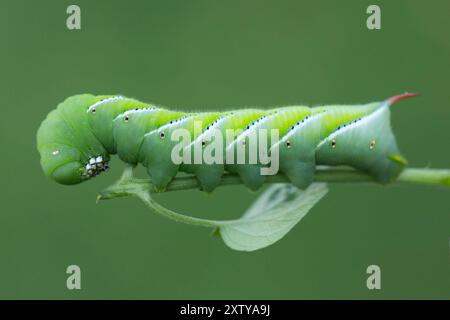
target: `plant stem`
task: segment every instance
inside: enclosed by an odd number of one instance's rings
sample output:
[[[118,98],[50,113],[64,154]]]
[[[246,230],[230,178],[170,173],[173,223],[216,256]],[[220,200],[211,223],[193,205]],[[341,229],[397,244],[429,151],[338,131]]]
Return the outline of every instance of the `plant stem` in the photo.
[[[142,201],[151,209],[155,212],[165,217],[178,222],[193,225],[205,227],[213,227],[211,228],[219,227],[217,221],[206,219],[198,218],[178,213],[167,208],[159,204],[150,196],[148,192],[139,192],[132,194],[139,198]]]
[[[450,187],[450,170],[446,169],[440,169],[418,168],[410,168],[404,170],[400,175],[397,180],[398,183],[416,184],[441,185],[445,186]]]
[[[98,200],[107,199],[132,195],[139,191],[143,191],[153,193],[197,189],[201,189],[198,180],[193,176],[177,177],[163,190],[157,190],[151,182],[151,179],[141,179],[133,178],[131,168],[126,168],[122,177],[117,183],[111,186],[100,193]],[[403,171],[394,183],[399,184],[413,184],[442,185],[450,187],[450,170],[446,169],[412,168],[408,168]],[[316,172],[314,182],[343,183],[376,183],[376,181],[371,175],[357,170],[342,168],[319,168]],[[243,184],[238,176],[230,174],[225,174],[222,178],[220,186]],[[272,176],[267,176],[266,183],[285,183],[290,182],[283,174],[279,174]]]
[[[163,192],[156,189],[149,179],[138,179],[133,177],[133,167],[126,167],[122,176],[117,182],[101,192],[97,198],[97,201],[107,199],[111,199],[120,197],[133,196],[137,197],[156,213],[178,222],[200,226],[217,228],[231,221],[218,221],[198,218],[178,213],[171,210],[160,205],[151,197],[151,193]],[[395,182],[405,184],[421,184],[450,186],[450,170],[442,169],[412,169],[405,169]],[[315,175],[314,182],[347,183],[376,182],[372,176],[363,172],[351,169],[339,168],[318,168]],[[164,191],[175,191],[195,189],[199,189],[200,186],[196,178],[192,176],[178,177],[173,180]],[[222,179],[220,186],[243,184],[238,176],[229,174],[225,174]],[[278,174],[273,176],[267,176],[266,183],[288,183],[289,181],[284,175]]]
[[[450,170],[442,169],[425,169],[412,168],[404,170],[394,183],[401,184],[418,184],[439,185],[450,186]],[[335,169],[323,168],[316,171],[314,179],[315,182],[342,183],[356,183],[367,182],[378,183],[370,174],[351,169]],[[191,176],[175,178],[164,191],[176,191],[194,189],[200,188],[197,178]],[[230,174],[225,174],[219,186],[236,185],[242,184],[241,180],[238,176]],[[266,177],[266,183],[286,183],[290,182],[287,177],[281,174]],[[139,183],[151,184],[151,179],[138,179]],[[150,191],[153,192],[159,192],[155,189]]]

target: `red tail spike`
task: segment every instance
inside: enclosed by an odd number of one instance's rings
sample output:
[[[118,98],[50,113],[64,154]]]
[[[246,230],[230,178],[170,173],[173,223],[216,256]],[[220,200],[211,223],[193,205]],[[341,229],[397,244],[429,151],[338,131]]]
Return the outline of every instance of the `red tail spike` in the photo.
[[[409,93],[407,92],[405,93],[391,97],[385,100],[385,101],[390,105],[401,100],[409,98],[415,97],[419,94],[415,93]]]

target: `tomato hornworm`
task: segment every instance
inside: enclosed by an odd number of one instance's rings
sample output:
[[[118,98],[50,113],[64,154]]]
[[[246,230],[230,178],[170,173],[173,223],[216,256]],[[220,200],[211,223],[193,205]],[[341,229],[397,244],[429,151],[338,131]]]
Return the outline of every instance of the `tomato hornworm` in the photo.
[[[382,101],[356,105],[328,105],[311,108],[306,106],[292,106],[264,110],[255,108],[221,112],[188,112],[174,111],[122,96],[96,96],[88,94],[76,95],[68,98],[52,111],[42,123],[37,134],[37,146],[41,156],[41,165],[45,174],[52,179],[63,184],[76,184],[89,179],[108,169],[109,156],[116,153],[121,160],[131,165],[141,164],[146,167],[152,182],[158,188],[163,190],[180,171],[191,173],[197,177],[203,190],[210,192],[218,186],[224,172],[237,174],[248,188],[257,189],[264,183],[266,176],[259,170],[270,165],[257,155],[257,162],[236,163],[238,151],[242,149],[246,158],[266,147],[269,155],[276,154],[279,170],[297,187],[304,189],[311,184],[317,166],[335,166],[346,165],[368,173],[381,183],[389,183],[399,175],[406,163],[399,151],[390,124],[390,107],[395,101],[416,95],[411,93],[405,93]],[[193,157],[190,151],[194,150],[197,144],[205,151],[216,142],[217,136],[213,132],[226,136],[229,130],[233,131],[230,139],[210,149],[215,159],[224,160],[210,163],[193,163],[185,160]],[[176,131],[181,129],[189,135],[190,141],[181,148],[184,158],[176,164],[173,160],[173,150],[178,143],[173,139]],[[276,140],[269,134],[252,139],[251,133],[259,132],[265,130],[277,130]],[[256,143],[256,149],[251,151],[249,147],[252,141]],[[235,151],[229,162],[225,158],[231,151]]]

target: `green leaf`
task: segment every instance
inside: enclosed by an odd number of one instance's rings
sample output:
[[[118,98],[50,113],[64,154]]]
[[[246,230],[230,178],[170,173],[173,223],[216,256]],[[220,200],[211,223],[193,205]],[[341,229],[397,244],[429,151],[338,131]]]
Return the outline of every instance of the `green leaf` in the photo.
[[[97,197],[97,201],[129,196],[134,196],[139,198],[151,209],[158,214],[178,222],[194,225],[213,228],[215,235],[221,235],[225,243],[232,249],[244,251],[254,251],[273,244],[287,234],[328,191],[325,183],[315,183],[303,191],[298,189],[287,183],[283,183],[269,187],[250,207],[240,219],[224,221],[203,219],[185,215],[175,212],[158,204],[150,195],[157,191],[149,179],[136,179],[133,175],[133,168],[129,165],[125,170],[123,176],[113,185],[102,191]],[[404,170],[396,180],[400,183],[438,185],[450,186],[450,169],[409,168]],[[315,177],[316,181],[339,182],[363,182],[374,181],[373,177],[364,172],[351,169],[319,167]],[[166,191],[173,191],[194,189],[199,187],[197,179],[193,177],[182,177],[174,179]],[[241,184],[239,177],[228,174],[223,177],[223,185]],[[272,177],[272,182],[285,181],[286,177],[282,175]]]
[[[247,210],[240,219],[222,221],[205,219],[184,215],[171,210],[157,203],[151,196],[152,185],[147,182],[132,178],[131,169],[127,169],[121,179],[114,185],[101,192],[98,198],[100,200],[132,195],[138,197],[149,207],[158,214],[178,222],[205,227],[211,227],[215,229],[215,234],[219,234],[230,248],[242,251],[254,251],[269,246],[284,237],[328,191],[326,183],[315,183],[311,185],[304,191],[300,190],[288,183],[272,184]]]
[[[308,187],[306,190],[302,191],[289,184],[276,184],[269,187],[252,205],[244,214],[240,219],[229,221],[218,221],[220,233],[225,243],[232,249],[243,251],[254,251],[269,246],[284,237],[328,191],[325,183],[315,183]]]

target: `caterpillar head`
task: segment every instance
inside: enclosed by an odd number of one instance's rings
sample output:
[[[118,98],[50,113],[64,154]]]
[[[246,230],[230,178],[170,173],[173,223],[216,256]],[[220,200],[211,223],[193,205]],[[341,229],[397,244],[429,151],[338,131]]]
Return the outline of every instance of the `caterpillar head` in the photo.
[[[86,107],[92,103],[93,96],[89,95],[79,95],[68,99],[58,106],[58,108],[49,113],[47,117],[42,123],[37,134],[37,147],[41,157],[40,163],[46,176],[59,183],[67,185],[78,184],[95,176],[108,169],[108,162],[109,158],[108,154],[98,140],[91,133],[86,117]]]
[[[109,168],[108,160],[104,159],[102,155],[94,156],[84,160],[79,151],[72,147],[65,145],[53,145],[52,147],[41,149],[41,165],[46,175],[60,184],[64,184],[68,185],[77,184],[96,176]]]

